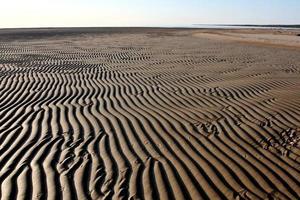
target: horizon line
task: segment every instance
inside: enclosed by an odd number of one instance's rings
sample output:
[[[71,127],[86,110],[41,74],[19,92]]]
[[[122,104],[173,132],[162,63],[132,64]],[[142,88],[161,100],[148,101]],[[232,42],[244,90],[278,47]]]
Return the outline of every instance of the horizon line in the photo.
[[[7,29],[48,29],[67,28],[183,28],[194,29],[192,28],[198,29],[202,27],[195,27],[198,26],[231,26],[238,27],[236,26],[247,27],[268,27],[266,28],[275,27],[279,27],[296,28],[300,28],[300,22],[299,24],[295,23],[289,24],[262,24],[254,24],[250,23],[242,24],[228,24],[226,23],[222,24],[214,23],[210,24],[206,23],[193,23],[195,24],[187,25],[181,25],[183,26],[175,25],[167,25],[161,26],[163,25],[157,26],[31,26],[25,27],[27,26],[21,27],[0,27],[0,30]]]

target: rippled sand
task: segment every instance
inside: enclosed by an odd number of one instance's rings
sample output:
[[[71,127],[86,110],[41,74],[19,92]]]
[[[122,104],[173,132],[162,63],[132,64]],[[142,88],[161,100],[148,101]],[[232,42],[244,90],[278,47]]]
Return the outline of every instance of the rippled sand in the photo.
[[[0,30],[0,199],[179,199],[300,199],[300,50],[279,46],[259,45],[255,42],[243,43],[224,38],[205,37],[198,30],[152,29],[78,29]]]

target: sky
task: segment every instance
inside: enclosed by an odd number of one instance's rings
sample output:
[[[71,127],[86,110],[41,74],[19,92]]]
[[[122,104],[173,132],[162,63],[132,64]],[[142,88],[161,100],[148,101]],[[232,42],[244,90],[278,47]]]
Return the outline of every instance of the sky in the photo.
[[[190,26],[194,24],[300,24],[300,0],[0,0],[1,9],[0,14],[0,28],[29,27],[75,27],[98,26]]]

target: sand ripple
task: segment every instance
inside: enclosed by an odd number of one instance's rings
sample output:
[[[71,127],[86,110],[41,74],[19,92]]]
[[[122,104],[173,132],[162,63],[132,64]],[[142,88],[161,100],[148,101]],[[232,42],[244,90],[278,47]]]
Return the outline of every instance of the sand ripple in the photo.
[[[272,199],[300,199],[300,55],[298,51],[249,46],[182,35],[162,34],[123,34],[109,35],[57,36],[46,39],[0,42],[0,199]]]

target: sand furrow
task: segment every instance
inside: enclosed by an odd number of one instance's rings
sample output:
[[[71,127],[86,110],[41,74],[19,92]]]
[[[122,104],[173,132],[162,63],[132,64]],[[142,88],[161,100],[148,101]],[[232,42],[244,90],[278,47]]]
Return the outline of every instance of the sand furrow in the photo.
[[[46,31],[49,36],[13,39],[6,35],[0,38],[0,199],[7,199],[174,199],[300,199],[300,98],[299,94],[300,78],[300,51],[262,46],[248,45],[227,41],[194,37],[196,30],[148,29],[131,32],[126,29],[109,30],[105,33],[92,28],[86,28],[93,33],[78,34],[81,30],[68,36],[56,34],[56,29]],[[61,29],[67,32],[73,29]]]

